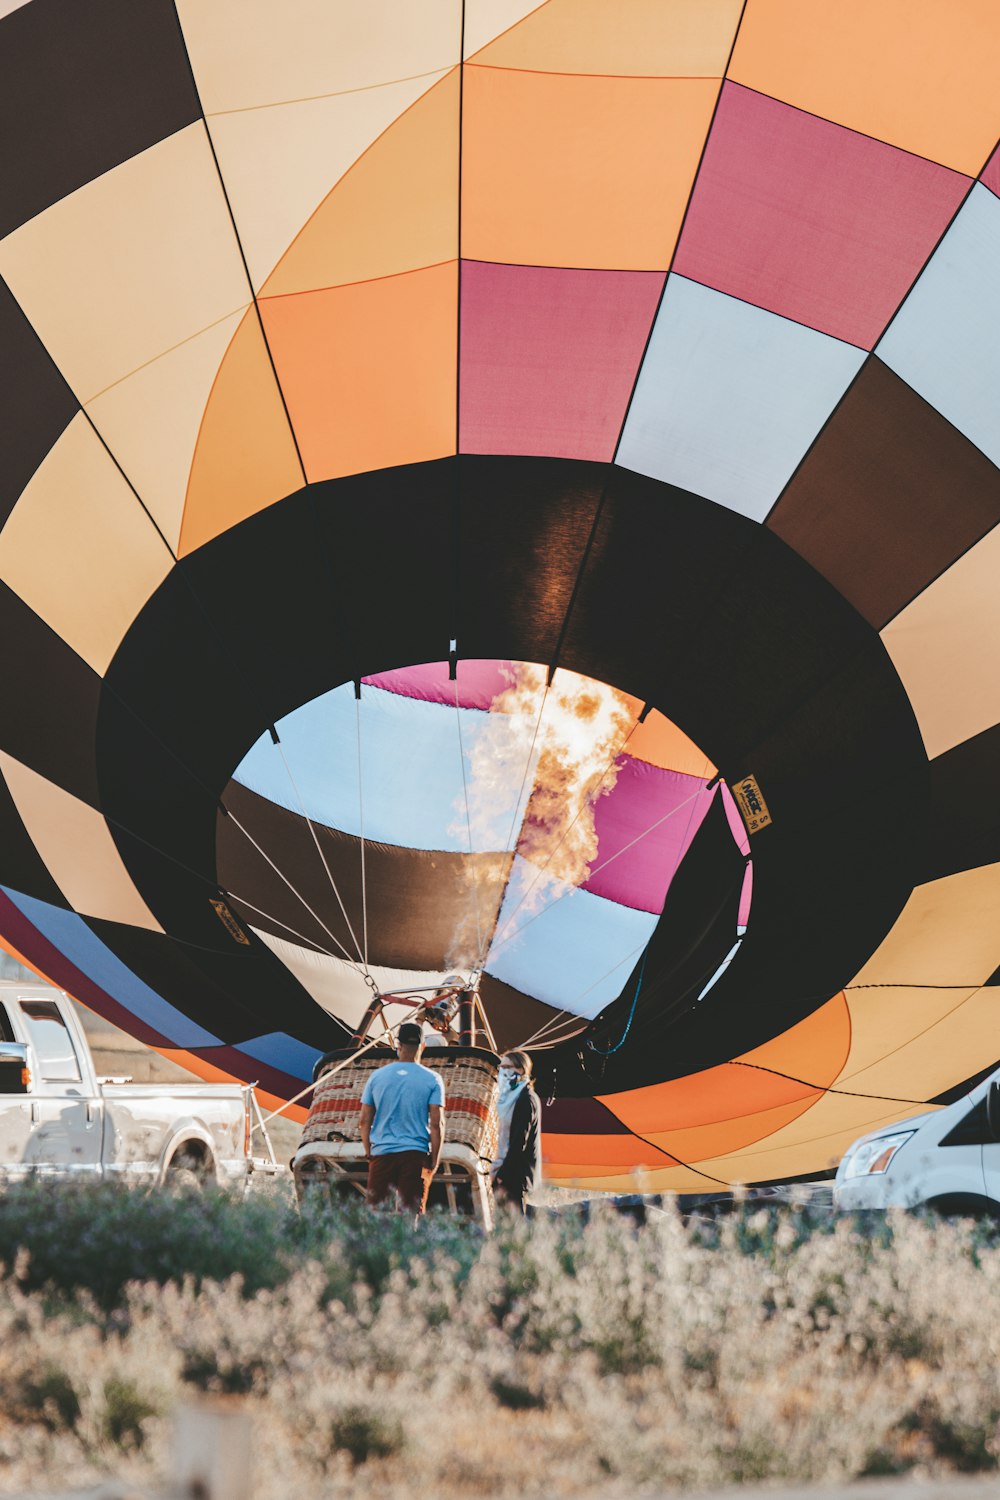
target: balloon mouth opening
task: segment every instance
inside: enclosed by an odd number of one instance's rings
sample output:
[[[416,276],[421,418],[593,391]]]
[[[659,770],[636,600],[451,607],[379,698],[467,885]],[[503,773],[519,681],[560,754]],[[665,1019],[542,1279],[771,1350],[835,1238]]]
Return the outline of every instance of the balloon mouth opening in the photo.
[[[723,799],[732,836],[746,856],[748,872],[728,966],[748,926],[750,897],[749,848],[741,819],[709,756],[660,710],[598,679],[523,661],[456,659],[404,667],[343,684],[292,710],[256,741],[237,766],[225,800],[239,802],[238,815],[221,823],[227,841],[219,871],[241,918],[302,976],[326,964],[341,977],[310,988],[326,1009],[351,1026],[370,991],[452,975],[482,977],[566,1019],[538,1036],[504,1034],[502,1045],[551,1043],[598,1016],[623,993],[660,920],[669,889],[714,799]]]

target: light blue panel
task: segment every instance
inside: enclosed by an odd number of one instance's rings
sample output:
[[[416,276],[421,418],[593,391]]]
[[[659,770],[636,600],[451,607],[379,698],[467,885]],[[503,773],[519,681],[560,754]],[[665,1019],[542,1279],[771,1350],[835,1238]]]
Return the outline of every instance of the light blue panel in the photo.
[[[94,983],[139,1019],[169,1039],[179,1048],[189,1049],[224,1045],[221,1041],[179,1011],[148,986],[105,945],[79,915],[6,888],[2,888],[11,901],[61,953]]]
[[[509,754],[512,726],[506,716],[453,707],[363,686],[361,705],[362,776],[365,838],[390,844],[430,850],[470,851],[463,784],[463,753],[472,814],[472,849],[479,853],[505,848],[515,803],[521,786],[529,743]],[[353,835],[361,835],[356,707],[353,684],[345,684],[303,706],[278,723],[281,750],[264,734],[234,773],[237,781],[293,812]],[[498,769],[501,781],[483,775],[486,767]]]
[[[687,489],[754,519],[764,519],[817,432],[866,358],[863,350],[671,274],[643,364],[617,458],[619,465]]]
[[[283,1032],[277,1032],[233,1044],[241,1051],[263,1063],[306,1081],[311,1080],[313,1067],[318,1058],[322,1055],[318,1049],[312,1048]]]
[[[877,348],[877,355],[995,463],[1000,464],[1000,201],[984,185],[976,185]]]
[[[548,888],[534,907],[531,896],[515,911],[537,870],[518,856],[515,860],[485,972],[550,1005],[591,1019],[618,996],[657,924],[658,916],[618,904],[581,889],[560,885]],[[504,925],[512,912],[510,926]]]

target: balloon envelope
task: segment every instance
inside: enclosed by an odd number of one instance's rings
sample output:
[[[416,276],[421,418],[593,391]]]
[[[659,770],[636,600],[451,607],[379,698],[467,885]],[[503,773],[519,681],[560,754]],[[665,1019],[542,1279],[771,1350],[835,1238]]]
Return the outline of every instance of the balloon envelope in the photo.
[[[4,713],[0,734],[0,936],[7,947],[80,1000],[205,1077],[257,1078],[275,1102],[298,1093],[319,1053],[345,1043],[371,991],[477,972],[501,1047],[530,1043],[546,1094],[546,1169],[551,1180],[686,1189],[823,1172],[861,1131],[939,1103],[996,1062],[1000,886],[1000,478],[1000,156],[1000,12],[980,0],[916,8],[899,0],[720,0],[372,3],[30,0],[0,8],[0,90],[12,144],[0,164],[0,608]]]

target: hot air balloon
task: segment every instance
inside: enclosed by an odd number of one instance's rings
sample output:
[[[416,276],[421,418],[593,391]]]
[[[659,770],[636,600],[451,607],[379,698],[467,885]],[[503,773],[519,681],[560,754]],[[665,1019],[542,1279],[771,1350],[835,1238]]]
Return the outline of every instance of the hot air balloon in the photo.
[[[89,1006],[205,1078],[259,1079],[274,1107],[300,1093],[319,1054],[346,1045],[371,994],[474,976],[499,1046],[529,1045],[546,1095],[545,1150],[550,1181],[684,1190],[821,1173],[860,1132],[950,1098],[1000,1056],[1000,669],[1000,288],[1000,13],[990,0],[745,0],[339,0],[88,0],[0,4],[0,354],[4,378],[0,455],[0,934],[5,947]]]

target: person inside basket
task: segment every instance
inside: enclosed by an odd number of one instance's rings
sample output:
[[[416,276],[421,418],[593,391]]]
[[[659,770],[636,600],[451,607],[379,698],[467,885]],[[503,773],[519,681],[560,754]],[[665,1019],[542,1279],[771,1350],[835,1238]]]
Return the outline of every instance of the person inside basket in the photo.
[[[532,1084],[532,1059],[525,1051],[516,1050],[505,1053],[500,1062],[498,1103],[499,1131],[497,1155],[491,1168],[497,1203],[524,1214],[526,1196],[537,1183],[540,1175],[540,1102]]]
[[[397,1061],[382,1066],[370,1075],[362,1093],[360,1131],[369,1166],[367,1200],[371,1206],[382,1205],[395,1188],[404,1209],[419,1215],[424,1211],[430,1184],[439,1162],[443,1139],[445,1097],[442,1077],[419,1062],[423,1049],[421,1025],[407,1022],[398,1027]]]

